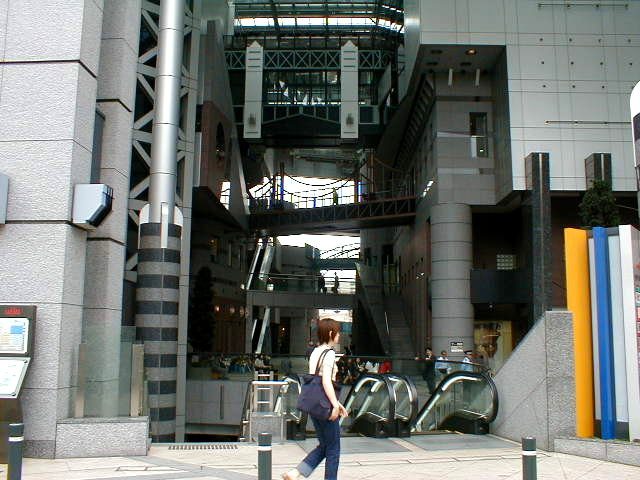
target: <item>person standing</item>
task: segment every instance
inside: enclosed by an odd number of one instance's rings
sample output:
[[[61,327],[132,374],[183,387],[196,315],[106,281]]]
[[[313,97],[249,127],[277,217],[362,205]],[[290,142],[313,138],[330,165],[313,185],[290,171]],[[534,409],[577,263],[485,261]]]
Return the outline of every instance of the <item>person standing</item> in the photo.
[[[334,272],[334,282],[333,293],[336,294],[338,293],[339,283],[339,279],[336,272],[335,274]]]
[[[323,389],[333,408],[328,419],[318,418],[311,416],[317,435],[319,445],[307,455],[297,467],[282,475],[283,480],[298,480],[300,476],[309,477],[320,463],[325,458],[325,480],[337,480],[340,452],[340,431],[339,418],[348,416],[346,409],[338,400],[333,384],[337,375],[336,357],[334,347],[339,344],[340,334],[340,323],[332,319],[328,318],[318,321],[318,334],[319,346],[314,349],[309,360],[309,373],[314,374],[318,366],[322,380]],[[318,365],[318,361],[322,358],[322,364]]]
[[[321,273],[318,278],[318,291],[321,293],[326,293],[326,289],[324,276]]]
[[[465,355],[462,361],[463,363],[461,370],[464,371],[469,372],[473,372],[474,368],[473,367],[471,358],[473,351],[471,350],[465,350],[464,353]]]
[[[430,394],[435,390],[435,378],[436,374],[435,369],[435,356],[431,348],[427,347],[425,350],[425,354],[424,359],[422,359],[418,356],[414,358],[417,360],[424,360],[425,363],[422,376],[426,383]]]
[[[447,352],[446,350],[442,350],[440,355],[437,359],[435,366],[436,369],[443,375],[445,375],[449,373],[449,366],[448,362],[449,360],[447,356]]]

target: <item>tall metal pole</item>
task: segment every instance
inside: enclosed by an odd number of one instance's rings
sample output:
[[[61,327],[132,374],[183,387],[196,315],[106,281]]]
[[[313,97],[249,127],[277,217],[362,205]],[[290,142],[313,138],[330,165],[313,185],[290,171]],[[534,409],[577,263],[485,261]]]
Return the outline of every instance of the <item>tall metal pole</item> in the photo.
[[[136,300],[136,338],[144,343],[144,365],[148,388],[148,400],[150,423],[150,436],[154,442],[174,442],[176,433],[178,324],[180,291],[181,255],[181,218],[175,218],[175,192],[177,181],[177,148],[180,113],[180,95],[184,33],[185,0],[161,0],[160,7],[158,38],[157,73],[155,93],[150,175],[148,220],[141,213],[138,259]]]
[[[158,41],[157,74],[155,88],[154,118],[153,122],[149,195],[150,210],[149,219],[150,223],[161,223],[163,206],[165,205],[169,224],[174,222],[175,193],[177,180],[177,146],[180,115],[180,96],[184,35],[184,22],[185,0],[161,0],[160,7]]]

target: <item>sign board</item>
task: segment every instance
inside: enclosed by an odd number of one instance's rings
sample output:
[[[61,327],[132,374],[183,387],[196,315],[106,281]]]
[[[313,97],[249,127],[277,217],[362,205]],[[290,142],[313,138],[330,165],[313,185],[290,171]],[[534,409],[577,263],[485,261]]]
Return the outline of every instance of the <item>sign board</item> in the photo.
[[[451,341],[450,344],[450,353],[464,353],[464,342],[460,341]]]
[[[29,358],[5,357],[4,358],[0,357],[0,398],[17,398],[21,386],[27,371],[30,360]]]
[[[15,356],[31,356],[33,345],[33,338],[35,323],[36,307],[24,305],[0,305],[0,357]]]
[[[28,350],[29,330],[29,319],[22,317],[17,317],[13,318],[0,318],[0,354],[15,354],[26,355]]]

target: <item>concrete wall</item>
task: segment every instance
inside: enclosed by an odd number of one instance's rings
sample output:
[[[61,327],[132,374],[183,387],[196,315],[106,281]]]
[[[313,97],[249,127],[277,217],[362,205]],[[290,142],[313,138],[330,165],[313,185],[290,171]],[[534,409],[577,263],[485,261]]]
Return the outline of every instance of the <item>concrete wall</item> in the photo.
[[[101,418],[91,419],[71,419],[61,421],[57,427],[57,440],[55,458],[92,457],[123,456],[143,456],[147,454],[147,439],[149,435],[148,417],[139,417],[106,420]]]
[[[554,450],[554,439],[561,437],[570,437],[575,435],[575,377],[573,347],[573,327],[572,314],[567,311],[548,311],[526,335],[494,378],[498,390],[500,406],[498,415],[491,427],[492,433],[518,442],[524,436],[536,436],[538,448],[545,450]]]
[[[405,2],[407,41],[414,42],[419,30],[419,43],[423,45],[472,45],[481,50],[482,45],[506,45],[510,118],[512,190],[525,190],[525,172],[524,157],[531,151],[543,151],[551,153],[551,190],[585,190],[584,158],[595,151],[612,153],[613,189],[623,191],[634,191],[636,187],[633,166],[633,154],[629,131],[629,93],[640,76],[640,4],[633,2],[611,5],[586,4],[578,8],[566,8],[562,2],[550,2],[542,7],[530,0],[424,0]],[[415,46],[407,44],[407,69],[412,70]],[[596,122],[591,124],[574,124],[573,121]]]
[[[20,2],[0,2],[0,171],[9,176],[9,194],[7,224],[0,228],[0,264],[12,267],[0,269],[0,303],[34,304],[38,307],[33,360],[22,391],[22,403],[25,421],[26,456],[54,457],[56,448],[56,422],[71,415],[77,384],[77,360],[82,324],[85,269],[86,233],[70,224],[74,184],[89,182],[90,174],[103,11],[102,0],[25,0]]]

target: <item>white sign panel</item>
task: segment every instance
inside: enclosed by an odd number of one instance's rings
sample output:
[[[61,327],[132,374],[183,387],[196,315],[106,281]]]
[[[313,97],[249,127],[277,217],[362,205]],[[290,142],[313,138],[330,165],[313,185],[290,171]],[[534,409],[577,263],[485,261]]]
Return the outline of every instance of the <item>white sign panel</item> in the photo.
[[[26,373],[29,362],[29,358],[0,358],[0,398],[17,398],[23,380]]]
[[[28,349],[29,323],[29,319],[25,318],[18,317],[14,318],[0,318],[0,354],[26,354]]]
[[[629,435],[631,442],[640,438],[640,370],[639,366],[640,356],[640,339],[638,335],[640,326],[640,232],[629,225],[619,226],[621,261],[622,294],[624,318],[624,334],[628,407]]]

